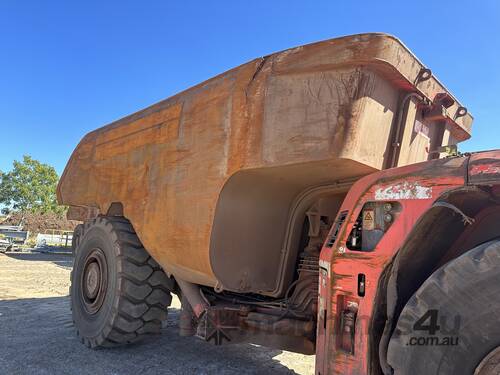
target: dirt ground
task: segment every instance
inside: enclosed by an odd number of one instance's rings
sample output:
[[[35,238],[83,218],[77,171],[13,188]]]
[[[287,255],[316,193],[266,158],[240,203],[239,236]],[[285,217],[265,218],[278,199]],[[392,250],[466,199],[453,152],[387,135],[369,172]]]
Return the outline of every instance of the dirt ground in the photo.
[[[201,374],[314,374],[314,356],[308,356],[246,344],[216,347],[195,338],[179,337],[177,333],[177,318],[180,305],[178,299],[174,300],[161,336],[132,346],[95,351],[86,348],[76,339],[69,308],[68,289],[72,258],[67,255],[28,253],[0,253],[0,374],[35,374],[39,375],[80,374]]]

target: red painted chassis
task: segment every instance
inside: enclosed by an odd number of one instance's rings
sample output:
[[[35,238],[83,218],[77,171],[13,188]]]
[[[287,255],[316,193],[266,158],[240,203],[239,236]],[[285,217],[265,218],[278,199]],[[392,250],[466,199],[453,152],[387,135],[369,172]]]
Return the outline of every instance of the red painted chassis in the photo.
[[[474,194],[474,188],[487,187],[498,193],[500,184],[500,151],[489,151],[460,157],[441,159],[378,172],[367,176],[356,182],[349,192],[339,212],[348,212],[345,222],[338,228],[334,225],[325,244],[322,249],[320,259],[320,277],[316,361],[316,374],[381,374],[379,352],[384,354],[384,347],[380,352],[380,337],[374,331],[380,331],[374,316],[379,307],[383,272],[391,263],[397,253],[406,243],[412,232],[418,230],[419,225],[437,202],[446,200],[454,191],[462,191],[460,201],[463,202],[467,194]],[[348,237],[365,203],[378,201],[397,202],[401,205],[400,213],[373,251],[366,252],[348,250],[347,243]],[[354,333],[353,352],[344,351],[341,344],[344,326],[341,325],[341,315],[348,303],[353,303],[357,308]],[[366,277],[364,296],[359,295],[358,274]],[[334,235],[333,231],[337,231],[335,242],[327,244]],[[450,211],[450,215],[457,214]]]

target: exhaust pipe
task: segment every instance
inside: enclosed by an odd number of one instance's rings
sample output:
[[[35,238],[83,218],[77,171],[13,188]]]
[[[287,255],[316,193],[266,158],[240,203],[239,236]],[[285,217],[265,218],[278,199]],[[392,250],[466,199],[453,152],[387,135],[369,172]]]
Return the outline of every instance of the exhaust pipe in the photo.
[[[206,311],[209,307],[209,303],[205,299],[199,286],[195,284],[183,280],[175,279],[180,288],[183,296],[187,301],[191,307],[196,318],[200,318]]]

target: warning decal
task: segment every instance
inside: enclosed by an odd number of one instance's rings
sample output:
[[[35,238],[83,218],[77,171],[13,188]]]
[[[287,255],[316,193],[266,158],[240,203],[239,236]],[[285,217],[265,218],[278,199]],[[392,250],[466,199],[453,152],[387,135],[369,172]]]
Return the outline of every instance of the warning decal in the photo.
[[[362,222],[363,230],[371,230],[375,229],[375,225],[374,214],[375,216],[374,210],[370,209],[365,209],[363,212],[362,218]]]

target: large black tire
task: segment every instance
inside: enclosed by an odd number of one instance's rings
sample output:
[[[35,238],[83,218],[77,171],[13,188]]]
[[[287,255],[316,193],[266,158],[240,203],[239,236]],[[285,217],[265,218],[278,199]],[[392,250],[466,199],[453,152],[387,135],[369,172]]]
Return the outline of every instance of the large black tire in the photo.
[[[429,375],[438,374],[442,375],[473,374],[481,361],[500,344],[500,324],[498,316],[500,309],[500,240],[494,240],[478,246],[446,264],[432,274],[412,297],[402,311],[388,349],[388,362],[394,370],[394,374],[422,374]]]
[[[148,335],[160,333],[162,321],[167,318],[167,308],[170,304],[173,281],[169,279],[159,265],[149,255],[142,245],[131,225],[126,219],[115,217],[99,217],[85,224],[84,233],[76,253],[71,279],[71,305],[73,320],[81,341],[87,346],[93,348],[113,346],[135,342]]]

